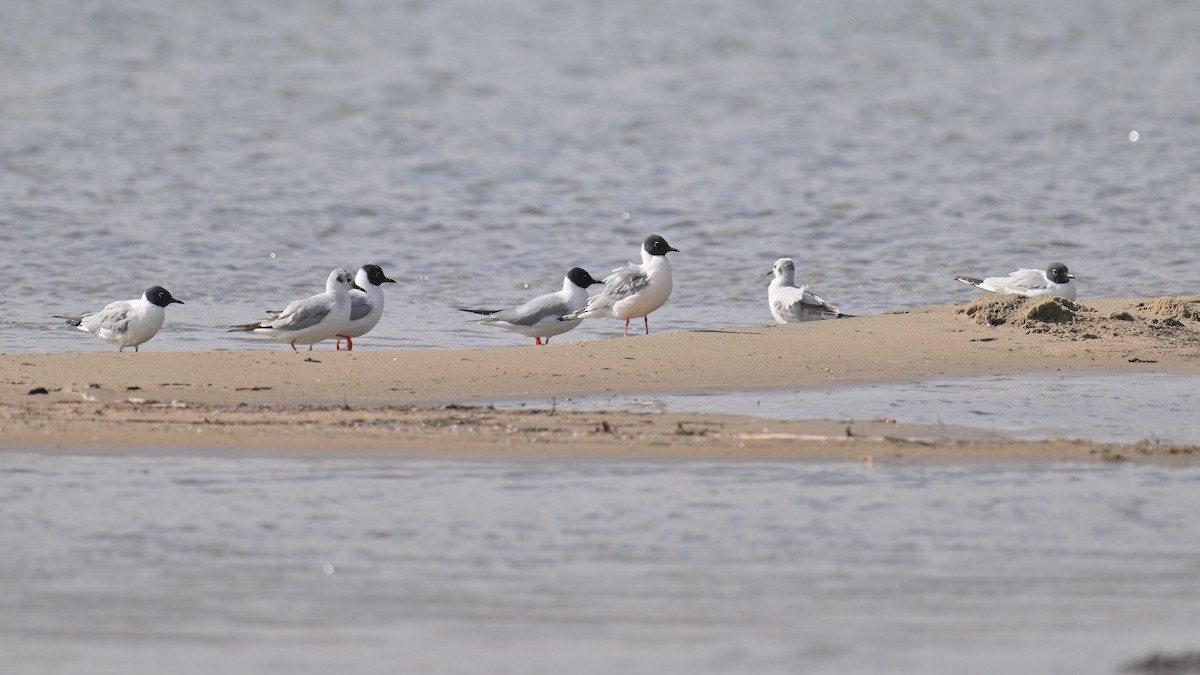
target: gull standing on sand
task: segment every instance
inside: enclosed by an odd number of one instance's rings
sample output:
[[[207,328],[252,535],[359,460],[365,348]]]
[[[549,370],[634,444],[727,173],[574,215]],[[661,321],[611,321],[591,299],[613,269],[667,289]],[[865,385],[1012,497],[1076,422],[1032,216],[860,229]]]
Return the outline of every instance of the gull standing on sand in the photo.
[[[373,329],[381,318],[384,306],[384,295],[381,287],[382,283],[397,283],[392,279],[387,277],[378,265],[370,264],[364,266],[357,272],[355,283],[358,288],[350,289],[351,305],[350,321],[346,328],[337,333],[338,341],[335,349],[340,349],[341,339],[345,339],[347,344],[346,350],[350,351],[353,347],[352,338],[359,337]]]
[[[807,285],[797,287],[795,281],[795,264],[791,258],[780,258],[774,263],[772,271],[766,274],[775,276],[768,288],[769,309],[778,323],[790,323],[841,318],[848,315],[841,314],[839,309],[819,296],[809,291]]]
[[[350,289],[357,288],[350,273],[344,269],[340,268],[332,271],[328,277],[325,292],[292,302],[281,312],[273,313],[271,317],[260,322],[231,326],[229,332],[244,332],[268,335],[277,341],[290,343],[293,350],[297,351],[296,344],[308,344],[311,352],[313,344],[334,337],[346,328],[350,320],[351,306]]]
[[[475,323],[502,327],[535,339],[535,345],[548,344],[551,337],[570,331],[581,323],[581,319],[558,320],[564,315],[581,310],[587,305],[588,299],[587,287],[604,282],[596,280],[584,269],[577,267],[570,270],[565,277],[560,291],[539,296],[519,306],[498,310],[460,308],[461,311],[484,315],[485,318],[471,320]]]
[[[666,256],[668,252],[680,252],[668,244],[664,238],[655,234],[646,238],[641,249],[642,264],[631,263],[616,269],[603,280],[605,287],[601,293],[591,297],[584,309],[562,316],[559,320],[564,321],[595,317],[612,317],[625,320],[625,334],[627,338],[630,318],[644,317],[646,335],[649,334],[648,315],[665,304],[672,290],[671,268]]]
[[[165,289],[159,286],[152,286],[146,290],[139,299],[109,303],[101,310],[77,316],[54,315],[54,318],[64,319],[66,323],[93,334],[123,351],[126,346],[133,346],[137,353],[139,345],[153,338],[162,326],[165,316],[165,307],[172,303],[185,304],[175,298]]]
[[[1045,271],[1034,269],[1019,269],[1004,277],[991,277],[980,279],[958,275],[955,279],[987,291],[1003,294],[1015,294],[1029,297],[1052,296],[1062,297],[1073,302],[1076,297],[1076,285],[1073,280],[1075,275],[1069,274],[1066,264],[1054,262]]]

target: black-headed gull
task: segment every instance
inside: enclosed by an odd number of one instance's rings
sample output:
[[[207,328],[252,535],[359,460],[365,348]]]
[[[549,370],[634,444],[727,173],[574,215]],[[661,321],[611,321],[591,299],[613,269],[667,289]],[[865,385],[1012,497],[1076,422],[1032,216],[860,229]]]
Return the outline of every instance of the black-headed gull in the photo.
[[[630,318],[644,317],[646,334],[649,334],[648,315],[665,304],[672,290],[671,268],[666,256],[668,252],[680,252],[659,235],[651,235],[645,239],[641,250],[642,264],[631,263],[616,269],[602,281],[605,286],[602,292],[590,298],[585,308],[563,316],[559,320],[566,321],[595,317],[612,317],[625,320],[625,334],[627,338]]]
[[[990,292],[1005,294],[1016,294],[1029,297],[1050,296],[1058,296],[1074,302],[1076,295],[1076,285],[1073,280],[1075,275],[1070,274],[1066,264],[1055,262],[1048,266],[1045,271],[1036,269],[1019,269],[1004,277],[990,277],[982,279],[962,276],[955,277],[960,281]]]
[[[548,344],[551,337],[565,333],[579,325],[581,319],[560,321],[559,317],[583,309],[588,301],[587,287],[603,282],[594,279],[586,270],[577,267],[570,270],[565,277],[560,291],[539,296],[519,306],[498,310],[459,308],[462,311],[485,315],[485,318],[472,320],[477,323],[502,327],[535,339],[535,345]]]
[[[308,344],[311,352],[313,344],[334,337],[348,325],[351,309],[350,289],[357,288],[351,274],[345,269],[339,268],[332,271],[328,277],[325,292],[292,302],[283,310],[260,322],[231,326],[229,332],[245,332],[267,335],[280,342],[288,342],[296,352],[296,344]]]
[[[350,351],[353,347],[352,338],[363,336],[375,327],[381,318],[384,306],[384,294],[381,287],[383,283],[397,283],[392,279],[387,277],[378,265],[368,264],[358,270],[355,280],[357,288],[350,291],[351,303],[350,321],[346,328],[338,332],[336,349],[340,349],[341,339],[345,339],[347,344],[346,350]]]
[[[780,258],[774,263],[772,271],[766,274],[775,276],[768,287],[768,300],[771,313],[778,323],[792,323],[839,318],[844,316],[837,307],[829,303],[819,296],[809,291],[807,285],[797,287],[795,283],[795,262],[789,258]]]
[[[165,307],[172,303],[185,304],[174,298],[165,288],[154,286],[147,289],[139,299],[109,303],[103,309],[78,316],[55,315],[55,318],[65,319],[66,323],[93,334],[122,351],[125,347],[132,346],[138,351],[138,346],[154,337],[164,323]]]

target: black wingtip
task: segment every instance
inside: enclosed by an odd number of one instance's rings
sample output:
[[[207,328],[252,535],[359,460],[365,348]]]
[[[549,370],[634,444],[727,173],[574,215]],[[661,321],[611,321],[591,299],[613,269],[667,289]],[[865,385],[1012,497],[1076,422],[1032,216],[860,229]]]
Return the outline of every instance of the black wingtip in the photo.
[[[983,280],[969,277],[961,276],[956,276],[955,279],[961,282],[976,286],[983,282]]]
[[[457,308],[459,311],[471,313],[488,316],[489,315],[493,315],[497,313],[502,310],[487,310],[483,309],[461,308]]]

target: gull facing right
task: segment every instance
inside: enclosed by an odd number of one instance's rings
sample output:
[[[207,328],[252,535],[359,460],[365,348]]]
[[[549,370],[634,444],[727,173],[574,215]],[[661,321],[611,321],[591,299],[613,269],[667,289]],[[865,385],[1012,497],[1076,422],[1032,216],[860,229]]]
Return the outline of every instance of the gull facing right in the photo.
[[[103,309],[78,316],[54,316],[83,331],[90,332],[121,350],[132,345],[137,353],[139,345],[154,337],[164,322],[166,306],[173,303],[183,304],[162,287],[154,286],[147,289],[139,299],[109,303]]]
[[[332,271],[327,280],[326,291],[288,304],[283,311],[275,313],[260,322],[231,326],[228,332],[245,332],[267,335],[280,342],[288,342],[294,351],[298,351],[296,344],[308,344],[311,352],[313,344],[334,337],[348,326],[351,312],[350,289],[357,288],[350,273],[346,269],[339,268]]]
[[[460,308],[461,311],[484,315],[485,318],[471,320],[475,323],[502,327],[535,339],[535,345],[549,344],[550,337],[570,331],[581,323],[581,319],[558,320],[563,315],[584,309],[588,300],[587,287],[603,282],[594,279],[586,270],[577,267],[570,270],[565,277],[560,291],[539,296],[519,306],[498,310]]]
[[[1034,269],[1019,269],[1004,277],[991,277],[980,279],[957,275],[956,280],[975,286],[986,291],[1003,294],[1015,294],[1029,297],[1052,296],[1062,297],[1073,302],[1076,297],[1076,285],[1073,280],[1075,275],[1070,274],[1066,265],[1062,263],[1054,262],[1045,271]]]
[[[616,269],[603,280],[605,287],[601,293],[591,297],[584,309],[562,316],[560,322],[593,317],[612,317],[625,320],[624,336],[628,337],[630,318],[644,317],[646,335],[649,334],[648,315],[665,304],[672,290],[671,268],[666,256],[670,252],[680,252],[668,244],[664,238],[655,234],[646,238],[641,249],[642,264],[630,263]]]
[[[383,283],[397,283],[392,279],[387,277],[378,265],[369,264],[363,266],[357,273],[355,280],[356,289],[350,289],[351,305],[350,319],[347,327],[337,333],[338,341],[335,348],[340,350],[341,338],[346,340],[346,351],[353,350],[352,338],[363,336],[375,327],[381,318],[384,306],[384,294],[381,287]]]

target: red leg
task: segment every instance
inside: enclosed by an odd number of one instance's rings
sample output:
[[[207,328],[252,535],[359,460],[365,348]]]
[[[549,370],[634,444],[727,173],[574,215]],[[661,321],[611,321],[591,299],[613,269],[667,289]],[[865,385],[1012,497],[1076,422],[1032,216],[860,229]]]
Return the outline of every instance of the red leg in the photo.
[[[353,347],[352,339],[349,337],[346,338],[347,344],[347,351],[351,351]]]
[[[535,337],[535,346],[541,346],[542,342],[540,337]],[[547,342],[548,344],[548,340],[547,338]]]
[[[628,338],[628,333],[629,323],[630,321],[628,317],[625,322],[625,327],[624,336]]]

